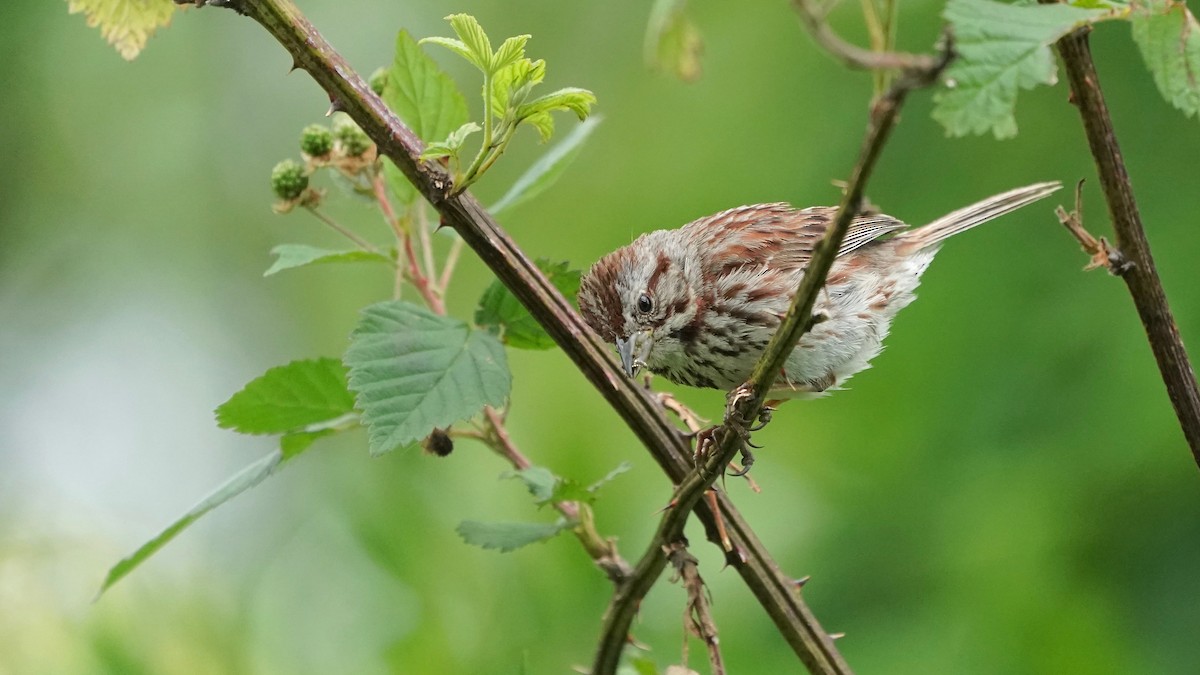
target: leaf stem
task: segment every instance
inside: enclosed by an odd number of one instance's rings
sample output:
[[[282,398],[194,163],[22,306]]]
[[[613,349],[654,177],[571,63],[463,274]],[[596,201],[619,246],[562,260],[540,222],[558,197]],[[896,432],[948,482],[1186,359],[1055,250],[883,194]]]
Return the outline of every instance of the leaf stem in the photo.
[[[355,233],[337,222],[333,219],[317,208],[312,206],[306,206],[305,208],[322,222],[357,245],[362,250],[373,253],[382,255],[378,248]]]
[[[461,193],[475,181],[479,174],[485,156],[491,149],[493,133],[493,116],[491,108],[491,86],[493,74],[484,69],[483,93],[484,107],[484,124],[482,145],[466,172],[456,180],[455,193]]]
[[[565,518],[576,524],[572,530],[596,565],[602,569],[614,584],[621,585],[631,572],[630,566],[619,554],[613,540],[602,537],[596,529],[591,508],[586,504],[573,501],[557,501],[552,504]],[[508,461],[516,470],[524,470],[533,466],[529,459],[521,453],[511,439],[497,410],[490,406],[484,406],[484,426],[485,443]]]
[[[377,202],[386,221],[394,232],[404,262],[400,266],[393,291],[394,298],[398,299],[400,295],[400,274],[407,275],[407,279],[412,283],[431,310],[440,315],[445,314],[444,302],[437,290],[431,286],[429,279],[420,269],[412,241],[411,229],[407,215],[402,218],[397,216],[387,195],[383,174],[376,172],[371,179],[371,185]]]

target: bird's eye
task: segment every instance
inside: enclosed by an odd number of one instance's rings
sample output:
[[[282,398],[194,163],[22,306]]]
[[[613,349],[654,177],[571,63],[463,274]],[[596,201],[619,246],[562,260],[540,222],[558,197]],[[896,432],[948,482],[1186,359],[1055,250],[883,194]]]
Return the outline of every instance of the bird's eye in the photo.
[[[638,311],[644,314],[649,313],[653,310],[653,302],[648,294],[642,293],[637,301],[637,307]]]

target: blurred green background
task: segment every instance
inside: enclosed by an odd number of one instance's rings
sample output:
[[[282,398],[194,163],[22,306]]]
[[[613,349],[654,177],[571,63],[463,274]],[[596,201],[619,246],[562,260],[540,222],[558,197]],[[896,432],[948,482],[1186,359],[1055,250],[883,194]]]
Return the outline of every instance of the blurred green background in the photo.
[[[123,61],[61,1],[10,5],[0,26],[2,174],[0,243],[0,673],[559,673],[588,662],[611,587],[570,537],[503,555],[466,546],[453,531],[459,520],[549,520],[484,448],[464,441],[447,460],[402,452],[371,460],[360,432],[320,445],[286,471],[204,519],[94,605],[90,603],[106,569],[271,445],[216,429],[210,410],[266,368],[297,358],[342,353],[359,308],[390,293],[385,270],[328,266],[261,278],[275,243],[341,244],[307,214],[273,215],[267,177],[276,160],[296,156],[300,128],[323,119],[327,99],[258,26],[225,10],[185,11],[132,64]],[[781,565],[794,576],[813,575],[804,594],[853,667],[864,673],[1195,673],[1200,664],[1200,483],[1123,284],[1099,271],[1082,274],[1085,258],[1044,203],[951,242],[926,276],[919,301],[901,315],[876,365],[829,399],[789,404],[760,436],[757,495],[731,479],[728,489]],[[801,205],[834,203],[860,142],[871,81],[818,53],[784,2],[695,2],[694,15],[706,38],[703,80],[689,86],[646,70],[640,53],[648,9],[643,3],[462,0],[456,4],[307,0],[301,8],[363,74],[389,61],[395,33],[448,35],[444,14],[475,13],[494,38],[531,32],[530,55],[549,61],[548,86],[584,86],[596,92],[605,122],[553,192],[505,216],[504,223],[529,253],[584,266],[638,234],[748,202],[788,200]],[[918,224],[981,197],[1038,180],[1087,178],[1085,218],[1093,232],[1109,231],[1077,115],[1060,86],[1021,93],[1016,140],[948,139],[929,117],[930,95],[914,96],[870,186],[869,197],[893,215]],[[1184,338],[1200,346],[1200,241],[1195,214],[1200,127],[1163,103],[1122,25],[1102,25],[1093,36],[1097,62],[1162,275]],[[561,474],[590,482],[624,460],[635,467],[610,485],[598,505],[599,527],[633,560],[642,550],[671,489],[635,439],[558,351],[510,353],[514,379],[511,431],[524,452]],[[800,667],[742,583],[708,543],[697,543],[731,673],[796,672]],[[683,590],[661,582],[644,605],[635,633],[661,667],[679,659]],[[937,34],[940,3],[912,2],[901,11],[901,46],[925,50]],[[476,193],[491,201],[542,149],[525,133]],[[451,290],[451,311],[468,318],[489,272],[468,255]],[[343,202],[338,213],[379,241],[386,233],[370,209]],[[683,398],[708,417],[720,414],[720,392],[682,391]],[[854,37],[857,9],[850,6],[834,18]],[[468,93],[478,82],[444,54]],[[693,665],[704,670],[701,646],[693,642]]]

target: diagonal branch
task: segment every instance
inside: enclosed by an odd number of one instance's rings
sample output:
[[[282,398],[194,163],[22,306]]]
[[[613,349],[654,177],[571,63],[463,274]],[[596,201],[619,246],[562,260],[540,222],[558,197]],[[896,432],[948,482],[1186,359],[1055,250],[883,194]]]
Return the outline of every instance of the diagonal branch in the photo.
[[[1140,214],[1135,201],[1129,176],[1122,157],[1088,44],[1088,30],[1084,29],[1059,39],[1057,46],[1069,78],[1073,101],[1079,110],[1087,138],[1095,161],[1115,232],[1117,250],[1132,264],[1119,275],[1126,283],[1140,318],[1181,427],[1196,462],[1200,466],[1200,389],[1156,270]]]
[[[393,160],[425,198],[438,210],[444,224],[454,229],[522,303],[629,426],[674,483],[680,482],[692,467],[690,447],[649,393],[631,383],[611,358],[610,352],[557,290],[469,193],[450,196],[452,184],[438,165],[418,161],[422,143],[392,112],[288,0],[175,0],[184,3],[230,8],[260,24],[291,54],[295,66],[308,72],[332,99],[332,109],[345,111],[377,145],[379,152]],[[723,494],[716,500],[732,546],[726,561],[736,569],[790,646],[812,672],[822,673],[849,672],[839,652],[801,598],[793,580],[784,574],[738,511]],[[719,542],[716,514],[704,502],[695,506],[710,541]]]
[[[689,514],[746,441],[746,430],[763,410],[766,395],[801,336],[811,327],[812,309],[852,220],[859,213],[866,181],[874,167],[906,97],[912,90],[932,84],[950,61],[952,54],[948,41],[944,51],[928,68],[907,71],[872,106],[866,136],[833,223],[817,246],[787,314],[757,364],[749,381],[732,392],[724,423],[714,434],[716,449],[679,484],[671,505],[664,514],[654,537],[626,583],[619,587],[606,613],[601,638],[592,672],[597,674],[614,672],[638,606],[664,569],[673,546],[683,540],[683,529]],[[834,672],[849,672],[848,666],[839,662]]]

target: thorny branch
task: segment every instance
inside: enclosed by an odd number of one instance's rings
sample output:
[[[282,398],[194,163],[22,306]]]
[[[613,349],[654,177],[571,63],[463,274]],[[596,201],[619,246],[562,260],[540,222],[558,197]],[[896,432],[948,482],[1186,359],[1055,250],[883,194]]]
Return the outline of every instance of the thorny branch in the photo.
[[[294,67],[307,71],[331,98],[331,110],[345,111],[377,146],[379,153],[390,158],[438,211],[444,224],[454,229],[522,303],[641,440],[673,482],[682,481],[693,465],[687,440],[663,414],[656,400],[625,377],[606,347],[541,272],[468,192],[451,196],[452,184],[440,166],[418,160],[423,144],[381,101],[289,0],[175,0],[180,3],[225,7],[247,16],[263,26],[292,56]],[[838,650],[800,596],[794,580],[785,575],[731,502],[723,495],[718,495],[719,517],[727,529],[732,548],[725,556],[760,602],[793,650],[813,673],[850,672]],[[703,502],[696,508],[711,541],[721,542],[717,529],[718,513]]]
[[[731,392],[724,422],[712,435],[715,448],[679,485],[648,548],[635,567],[633,576],[617,590],[606,612],[601,637],[593,667],[593,674],[614,672],[638,606],[664,569],[672,545],[683,540],[683,529],[689,513],[746,442],[747,430],[763,411],[765,396],[799,339],[812,325],[812,309],[850,223],[859,212],[866,181],[874,167],[906,97],[912,90],[932,84],[952,59],[952,50],[948,39],[942,52],[927,68],[905,70],[887,92],[873,103],[864,142],[833,223],[817,246],[788,312],[755,368],[751,380]],[[839,660],[833,672],[849,672],[849,667]]]
[[[1099,81],[1088,43],[1089,29],[1083,29],[1059,39],[1057,46],[1069,78],[1072,100],[1078,108],[1098,172],[1115,233],[1117,250],[1130,264],[1119,276],[1126,282],[1140,318],[1181,427],[1196,462],[1200,466],[1200,389],[1156,270],[1140,214]]]

